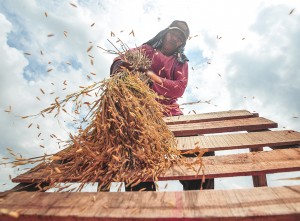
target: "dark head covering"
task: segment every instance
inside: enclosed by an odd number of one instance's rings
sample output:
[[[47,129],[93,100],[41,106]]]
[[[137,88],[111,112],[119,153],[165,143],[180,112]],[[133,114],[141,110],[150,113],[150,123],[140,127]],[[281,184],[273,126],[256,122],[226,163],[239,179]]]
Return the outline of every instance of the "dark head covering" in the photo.
[[[185,38],[185,40],[183,44],[174,52],[173,56],[176,56],[178,62],[183,63],[186,61],[188,61],[188,59],[184,53],[183,53],[185,45],[190,33],[189,28],[186,22],[184,21],[174,20],[170,25],[170,26],[165,29],[161,31],[154,37],[148,41],[143,44],[145,44],[149,45],[156,49],[160,49],[162,47],[163,39],[166,34],[169,30],[175,29],[181,31],[183,34]]]

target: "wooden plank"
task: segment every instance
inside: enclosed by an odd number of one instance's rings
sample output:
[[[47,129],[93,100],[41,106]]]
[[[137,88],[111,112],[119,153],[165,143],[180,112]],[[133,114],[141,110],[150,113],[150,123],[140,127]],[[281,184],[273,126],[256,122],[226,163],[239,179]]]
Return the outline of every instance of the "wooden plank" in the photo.
[[[237,119],[220,121],[206,122],[194,123],[174,125],[169,125],[169,129],[173,132],[175,136],[191,136],[203,134],[216,133],[228,132],[245,131],[262,130],[270,128],[275,128],[278,126],[277,123],[267,119],[259,117],[253,118]]]
[[[47,168],[45,163],[40,163],[40,164],[36,166],[28,171],[24,173],[19,175],[16,177],[12,179],[12,182],[18,183],[22,183],[22,186],[26,186],[26,183],[30,183],[35,184],[33,183],[38,183],[41,181],[43,181],[43,183],[49,183],[48,177],[51,173],[51,169]],[[14,191],[14,189],[11,190]],[[18,189],[17,191],[19,191]]]
[[[268,186],[267,183],[267,179],[266,174],[264,174],[260,175],[252,176],[253,186],[256,187]],[[263,151],[263,147],[259,147],[261,148],[250,148],[250,152],[256,152]]]
[[[229,150],[234,149],[253,148],[257,148],[264,147],[268,146],[273,148],[276,147],[292,145],[300,144],[300,133],[295,131],[289,130],[282,131],[273,131],[255,132],[249,133],[227,134],[204,136],[176,137],[178,142],[177,149],[183,152],[193,149],[197,146],[201,148],[206,148],[210,151]]]
[[[295,149],[286,149],[267,151],[246,153],[242,154],[236,154],[223,156],[219,156],[203,157],[202,160],[205,166],[205,178],[231,177],[236,176],[243,176],[258,175],[272,173],[298,171],[300,170],[300,149],[299,148]],[[193,170],[185,167],[176,165],[168,170],[165,174],[159,177],[160,180],[192,180],[201,178],[200,174],[197,178],[197,173]]]
[[[15,187],[10,190],[11,191],[17,192],[18,191],[27,191],[31,192],[40,191],[47,186],[49,186],[49,184],[47,183],[43,183],[39,184],[35,183],[19,183],[19,184],[15,186]]]
[[[216,112],[197,114],[191,115],[184,115],[168,117],[165,117],[164,120],[168,125],[178,124],[187,123],[206,122],[233,119],[237,119],[254,117],[258,117],[258,113],[250,113],[249,111],[245,110],[232,110],[228,111]]]
[[[295,148],[300,148],[300,144],[296,144],[292,145],[287,145],[276,147],[273,146],[270,148],[275,149],[280,149]]]
[[[300,171],[300,149],[296,149],[285,149],[262,152],[258,152],[220,156],[213,156],[203,157],[202,159],[205,166],[205,177],[208,178],[229,177],[234,176],[242,176],[259,175],[269,173]],[[182,165],[176,165],[169,169],[165,174],[160,176],[158,180],[190,180],[202,178],[202,175],[196,176],[197,172]],[[51,172],[50,168],[45,169],[41,169],[32,173],[26,173],[18,176],[12,180],[13,182],[32,183],[32,182],[47,181],[48,176]],[[62,178],[61,182],[67,181],[72,182],[80,181],[77,179],[72,179],[65,177],[67,178]],[[190,163],[193,159],[187,159]]]
[[[267,178],[266,174],[260,174],[262,175],[258,175],[252,176],[252,178],[253,186],[255,187],[268,186],[267,183]],[[256,152],[263,151],[263,147],[258,147],[260,148],[250,148],[250,152]],[[256,131],[258,132],[269,131],[271,130],[267,129],[266,130]],[[255,131],[247,131],[251,133],[253,132],[257,132]]]
[[[43,193],[17,192],[6,195],[0,202],[1,211],[8,212],[16,211],[19,216],[18,221],[39,221],[43,220],[52,221],[69,221],[80,220],[84,221],[109,220],[197,220],[241,220],[245,221],[256,220],[300,220],[300,186],[285,186],[283,187],[265,187],[246,189],[224,190],[188,191],[174,192],[123,192],[107,193],[103,192],[93,193]],[[0,216],[0,220],[5,221],[16,219],[2,213]]]

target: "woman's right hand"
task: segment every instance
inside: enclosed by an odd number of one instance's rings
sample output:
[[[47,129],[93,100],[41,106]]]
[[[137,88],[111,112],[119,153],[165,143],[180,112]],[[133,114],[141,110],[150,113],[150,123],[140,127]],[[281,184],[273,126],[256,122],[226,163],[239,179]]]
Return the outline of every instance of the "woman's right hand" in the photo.
[[[120,71],[125,68],[126,69],[130,71],[134,70],[133,65],[128,62],[121,60],[116,60],[116,62],[115,60],[111,66],[110,71],[110,76],[112,76],[116,73]]]
[[[119,67],[121,68],[125,68],[130,71],[134,70],[134,69],[131,63],[127,62],[122,60],[122,63],[121,61]]]

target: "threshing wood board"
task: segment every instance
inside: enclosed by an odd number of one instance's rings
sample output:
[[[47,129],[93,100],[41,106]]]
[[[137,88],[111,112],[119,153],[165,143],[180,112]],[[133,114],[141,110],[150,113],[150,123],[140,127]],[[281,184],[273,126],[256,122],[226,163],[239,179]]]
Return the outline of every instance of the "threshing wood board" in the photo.
[[[218,156],[210,156],[202,158],[205,169],[204,167],[205,178],[212,178],[225,177],[259,175],[270,173],[283,172],[300,171],[300,148],[296,149],[285,149],[237,154]],[[200,179],[203,177],[202,170],[198,173],[199,164],[195,164],[194,170],[183,165],[176,165],[167,170],[165,174],[160,176],[158,180],[187,180]],[[41,182],[47,182],[51,173],[51,169],[41,164],[40,169],[34,172],[32,171],[22,174],[11,180],[14,182],[26,183]],[[66,182],[64,181],[75,182],[81,181],[79,178],[75,178],[61,177],[60,182]],[[187,158],[187,162],[192,162],[196,158]]]
[[[235,149],[249,148],[272,147],[276,147],[292,145],[300,144],[300,133],[295,131],[289,130],[285,130],[281,131],[271,131],[257,132],[247,133],[227,134],[204,136],[200,136],[178,137],[176,138],[178,142],[177,149],[183,152],[194,149],[196,147],[207,149],[210,151],[228,150]]]
[[[189,115],[184,115],[168,117],[164,117],[164,121],[169,125],[187,123],[205,122],[212,121],[220,120],[233,119],[248,118],[252,117],[256,117],[259,115],[256,113],[252,113],[246,110],[230,110],[232,111],[213,112],[209,113],[205,113]]]
[[[300,186],[283,186],[281,187],[262,187],[246,189],[190,191],[170,192],[99,192],[95,193],[87,192],[73,193],[11,192],[1,199],[0,204],[1,211],[0,220],[5,221],[15,220],[10,216],[5,214],[9,213],[15,215],[19,215],[18,221],[68,221],[81,220],[81,221],[112,220],[200,220],[198,219],[211,221],[220,220],[241,220],[245,221],[260,220],[300,220]]]
[[[204,134],[215,133],[233,132],[242,131],[253,131],[264,130],[270,128],[275,128],[278,126],[277,123],[267,119],[259,117],[252,118],[237,119],[217,121],[207,122],[193,123],[173,125],[168,125],[169,129],[173,132],[175,136],[191,136]]]
[[[299,148],[295,149],[284,149],[267,151],[253,152],[248,153],[227,155],[219,156],[215,156],[203,157],[202,159],[205,166],[204,170],[205,178],[231,177],[238,176],[246,176],[261,175],[270,173],[287,172],[296,171],[300,171],[300,149]],[[158,178],[161,180],[189,180],[200,179],[202,176],[201,170],[198,176],[196,171],[183,166],[173,166],[163,175]],[[190,159],[191,161],[195,159]]]

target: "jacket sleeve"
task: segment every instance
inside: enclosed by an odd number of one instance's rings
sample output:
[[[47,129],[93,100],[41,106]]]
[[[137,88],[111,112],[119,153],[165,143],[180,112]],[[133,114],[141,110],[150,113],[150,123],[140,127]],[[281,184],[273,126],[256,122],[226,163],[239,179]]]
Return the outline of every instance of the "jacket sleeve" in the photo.
[[[187,86],[188,80],[188,64],[186,61],[184,64],[177,66],[177,67],[174,72],[174,80],[163,78],[162,79],[163,83],[161,85],[157,83],[154,83],[153,86],[161,95],[163,95],[168,98],[178,98],[182,96]]]
[[[112,65],[111,63],[110,72],[110,76],[112,76],[120,69],[120,65],[121,67],[125,59],[124,58],[124,54],[119,55],[118,57],[114,58]],[[138,48],[134,48],[128,49],[131,51],[140,50],[139,48],[141,47],[136,47]],[[124,53],[126,53],[125,51]]]
[[[120,65],[121,65],[123,61],[122,62],[121,58],[115,58],[110,68],[110,76],[112,76],[120,69]]]

